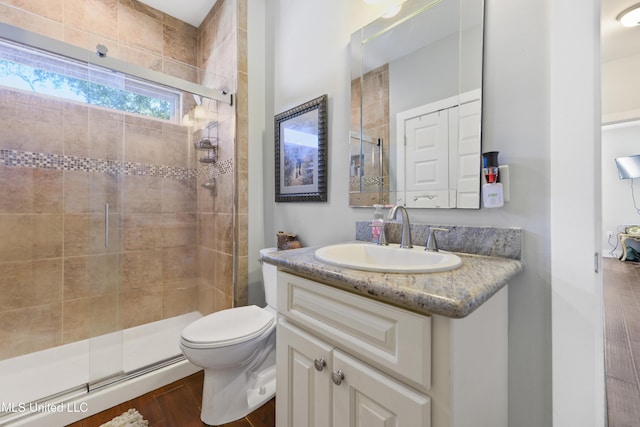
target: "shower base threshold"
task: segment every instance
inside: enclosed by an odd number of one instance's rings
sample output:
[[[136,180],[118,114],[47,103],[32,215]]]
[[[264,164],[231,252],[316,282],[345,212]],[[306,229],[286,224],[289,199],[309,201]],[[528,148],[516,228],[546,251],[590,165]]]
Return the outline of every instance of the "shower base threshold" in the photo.
[[[121,331],[5,360],[0,362],[0,376],[3,380],[3,385],[0,389],[0,426],[39,426],[64,425],[79,420],[198,371],[199,369],[187,361],[175,359],[181,354],[178,344],[181,331],[188,324],[202,316],[199,312],[192,312],[187,314],[147,324]],[[94,390],[88,385],[111,377],[115,374],[135,373],[142,372],[125,381],[117,381]],[[166,360],[177,360],[158,369],[144,369]]]

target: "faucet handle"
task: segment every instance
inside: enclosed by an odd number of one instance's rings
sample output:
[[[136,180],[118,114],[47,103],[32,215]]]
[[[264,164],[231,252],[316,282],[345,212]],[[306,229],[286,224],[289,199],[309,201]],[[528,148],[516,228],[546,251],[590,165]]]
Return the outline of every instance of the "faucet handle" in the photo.
[[[440,251],[439,250],[437,245],[437,241],[435,235],[435,231],[443,231],[448,233],[449,229],[434,227],[430,227],[429,232],[429,233],[425,246],[425,251],[436,252]]]
[[[388,242],[386,236],[385,228],[386,224],[387,221],[383,218],[381,221],[380,228],[380,235],[379,233],[377,245],[388,246]]]

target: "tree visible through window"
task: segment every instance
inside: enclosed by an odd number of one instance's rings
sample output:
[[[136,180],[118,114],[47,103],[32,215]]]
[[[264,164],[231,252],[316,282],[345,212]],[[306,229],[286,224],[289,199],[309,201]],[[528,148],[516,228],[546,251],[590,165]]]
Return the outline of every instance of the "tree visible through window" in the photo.
[[[0,43],[0,85],[103,107],[165,120],[175,120],[181,95],[176,91],[131,78],[122,74],[66,59],[55,55]]]

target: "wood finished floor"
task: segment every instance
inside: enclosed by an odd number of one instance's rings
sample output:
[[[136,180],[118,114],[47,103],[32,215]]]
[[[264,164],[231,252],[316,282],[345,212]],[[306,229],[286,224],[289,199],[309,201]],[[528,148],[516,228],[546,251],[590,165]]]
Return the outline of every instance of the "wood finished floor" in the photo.
[[[640,427],[640,383],[639,379],[640,365],[640,263],[625,262],[612,258],[604,258],[605,347],[607,404],[609,427]]]
[[[198,427],[207,426],[200,419],[200,414],[202,397],[203,371],[200,372],[104,411],[85,419],[69,425],[69,427],[98,427],[131,408],[136,408],[144,418],[149,421],[149,427]],[[275,427],[275,399],[273,399],[243,419],[223,425],[227,427]]]

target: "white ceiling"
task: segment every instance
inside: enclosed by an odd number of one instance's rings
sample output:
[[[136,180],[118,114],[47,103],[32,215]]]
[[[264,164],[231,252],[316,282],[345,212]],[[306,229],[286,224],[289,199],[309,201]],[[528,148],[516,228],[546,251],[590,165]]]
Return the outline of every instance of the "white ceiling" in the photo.
[[[198,28],[207,15],[217,0],[184,0],[180,1],[172,0],[139,0],[140,2],[163,12],[167,14],[190,24]]]
[[[638,0],[601,0],[601,61],[606,62],[632,55],[640,54],[640,26],[628,28],[623,26],[616,19],[620,12],[633,5],[638,3]]]

